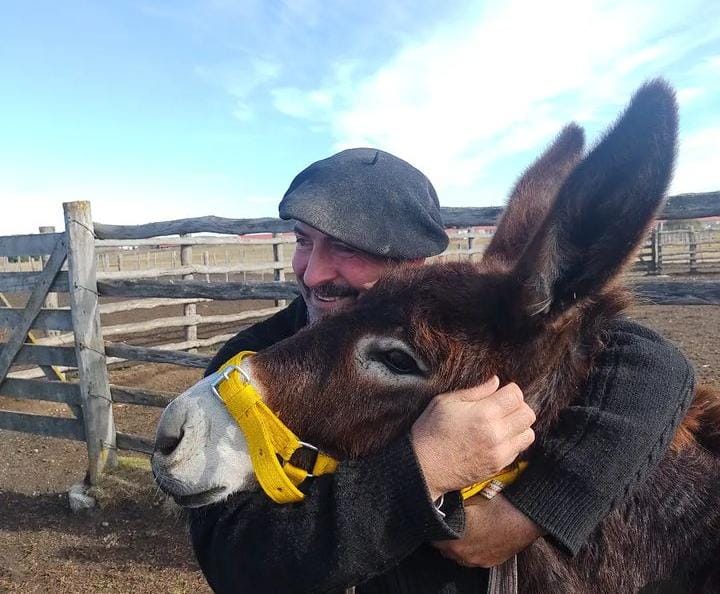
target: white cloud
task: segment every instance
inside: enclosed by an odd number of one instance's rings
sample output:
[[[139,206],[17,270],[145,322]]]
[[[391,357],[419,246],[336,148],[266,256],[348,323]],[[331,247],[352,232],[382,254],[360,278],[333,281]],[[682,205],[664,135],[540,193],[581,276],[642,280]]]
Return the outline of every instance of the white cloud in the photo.
[[[720,189],[720,167],[718,167],[718,148],[720,144],[720,120],[713,123],[709,123],[702,129],[681,138],[677,165],[675,175],[671,187],[670,194],[681,193],[714,191]]]
[[[377,146],[398,154],[427,172],[447,204],[455,203],[452,196],[467,196],[467,192],[519,154],[539,150],[572,118],[595,129],[609,125],[641,81],[656,75],[718,34],[710,23],[698,18],[700,2],[692,0],[680,6],[664,1],[650,9],[642,2],[594,0],[561,0],[543,3],[519,1],[487,4],[483,13],[465,23],[441,24],[432,37],[409,43],[367,77],[355,77],[352,70],[342,78],[336,73],[314,89],[278,88],[273,93],[275,108],[287,115],[328,126],[338,149],[362,145]],[[678,96],[684,105],[700,95],[699,84],[684,87]],[[706,70],[717,66],[714,57],[704,65]],[[506,179],[508,189],[514,180]]]
[[[292,117],[310,119],[322,119],[324,113],[333,107],[334,99],[334,94],[327,90],[316,90],[308,92],[292,87],[279,87],[271,90],[274,105],[277,110],[284,114]]]
[[[694,86],[690,87],[686,87],[678,89],[676,94],[679,106],[682,108],[696,99],[704,95],[706,91],[701,87]]]
[[[233,97],[235,104],[232,111],[234,117],[241,121],[251,121],[255,115],[252,98],[254,93],[270,82],[278,78],[282,70],[278,63],[267,59],[255,58],[239,63],[222,63],[209,66],[197,66],[195,70],[200,77],[222,88]]]

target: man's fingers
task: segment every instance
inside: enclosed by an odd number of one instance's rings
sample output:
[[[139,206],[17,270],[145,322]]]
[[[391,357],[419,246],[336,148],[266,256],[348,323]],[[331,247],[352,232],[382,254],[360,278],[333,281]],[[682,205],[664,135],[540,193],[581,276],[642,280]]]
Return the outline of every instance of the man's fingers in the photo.
[[[517,449],[521,452],[525,450],[531,446],[535,439],[535,435],[534,431],[530,427],[518,435],[515,441],[515,445]]]
[[[484,399],[495,394],[499,386],[499,378],[496,376],[492,376],[489,380],[482,384],[470,388],[458,390],[454,392],[449,393],[447,395],[462,401],[472,402]]]
[[[517,411],[519,408],[525,406],[522,392],[517,384],[511,383],[504,386],[489,396],[477,402],[478,411],[482,410],[481,416],[486,419],[495,419],[502,418]]]
[[[535,413],[533,411],[528,405],[523,402],[520,406],[513,411],[504,418],[508,428],[508,436],[514,436],[520,434],[532,426],[536,419]]]
[[[498,471],[501,470],[513,462],[514,462],[518,455],[530,447],[534,441],[535,437],[534,431],[529,428],[521,433],[509,439],[496,452],[496,463],[498,467]]]

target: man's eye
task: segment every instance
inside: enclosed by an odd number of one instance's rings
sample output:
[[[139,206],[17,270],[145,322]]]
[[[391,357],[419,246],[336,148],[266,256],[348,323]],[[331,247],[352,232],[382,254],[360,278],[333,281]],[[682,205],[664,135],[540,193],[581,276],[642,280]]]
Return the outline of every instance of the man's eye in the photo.
[[[304,237],[298,236],[296,236],[296,246],[301,248],[310,247],[312,244],[310,240]]]
[[[403,351],[398,349],[393,349],[388,351],[384,351],[377,354],[378,361],[385,365],[393,373],[405,375],[414,374],[422,374],[415,360],[409,355]]]
[[[333,245],[333,249],[335,253],[341,256],[346,257],[350,257],[355,255],[359,252],[354,248],[345,244],[338,243]]]

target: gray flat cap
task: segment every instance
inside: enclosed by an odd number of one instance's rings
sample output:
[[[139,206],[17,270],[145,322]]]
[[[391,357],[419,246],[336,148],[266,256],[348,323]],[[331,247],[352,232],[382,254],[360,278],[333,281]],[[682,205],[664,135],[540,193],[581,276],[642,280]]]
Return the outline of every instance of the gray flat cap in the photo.
[[[443,252],[449,241],[443,227],[437,195],[429,179],[421,172],[403,160],[389,153],[369,148],[352,148],[313,163],[296,176],[279,205],[279,214],[282,219],[296,219],[365,252],[398,260],[423,258]]]

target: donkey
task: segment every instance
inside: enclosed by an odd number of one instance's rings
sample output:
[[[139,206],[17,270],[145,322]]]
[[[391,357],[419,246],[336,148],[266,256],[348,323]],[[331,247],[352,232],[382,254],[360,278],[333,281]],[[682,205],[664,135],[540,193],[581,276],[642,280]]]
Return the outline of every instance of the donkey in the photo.
[[[571,123],[517,184],[493,239],[480,263],[443,263],[418,268],[400,267],[384,277],[349,310],[328,318],[242,363],[266,403],[296,434],[339,458],[353,458],[373,452],[408,430],[435,394],[476,385],[493,375],[519,384],[537,415],[535,433],[541,440],[578,394],[608,336],[608,327],[632,301],[617,278],[641,240],[661,203],[671,176],[676,147],[677,113],[673,91],[661,80],[642,86],[621,118],[583,159],[583,131]],[[692,593],[720,592],[720,395],[702,388],[667,453],[650,479],[618,503],[578,555],[572,560],[541,539],[519,555],[520,590],[527,593],[636,592],[645,585],[683,573]],[[162,488],[189,506],[209,503],[234,492],[256,488],[243,436],[220,401],[209,394],[206,381],[178,398],[161,420],[158,436],[173,436],[174,448],[158,448],[152,465]]]

